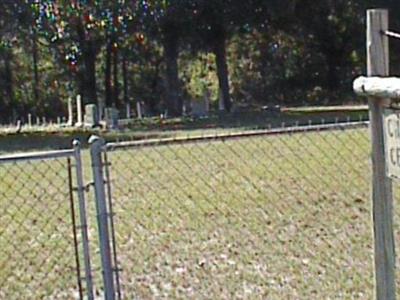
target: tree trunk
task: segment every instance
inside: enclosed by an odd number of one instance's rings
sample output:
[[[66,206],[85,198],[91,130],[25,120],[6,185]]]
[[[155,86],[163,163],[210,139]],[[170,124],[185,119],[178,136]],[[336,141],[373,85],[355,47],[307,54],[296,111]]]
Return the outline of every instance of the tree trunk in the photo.
[[[98,104],[97,94],[96,73],[96,51],[93,44],[93,41],[89,40],[87,42],[87,48],[85,52],[85,74],[86,82],[86,99],[82,102],[85,104],[93,103],[91,104]]]
[[[105,72],[105,83],[104,81],[105,89],[105,103],[106,107],[112,107],[112,91],[111,70],[111,63],[112,47],[112,43],[111,39],[108,39],[106,51]]]
[[[223,100],[224,108],[227,112],[230,112],[232,105],[230,97],[229,79],[228,68],[226,58],[226,51],[225,38],[222,37],[215,40],[214,51],[216,58],[217,73],[221,95]]]
[[[11,64],[13,59],[12,50],[11,49],[7,50],[6,50],[4,62],[4,68],[5,90],[7,105],[7,111],[10,116],[11,112],[14,116],[15,110],[16,104],[14,101],[14,94],[13,77],[13,73],[12,66]]]
[[[122,66],[123,84],[123,101],[125,106],[129,103],[128,90],[128,83],[127,64],[127,59],[125,53],[122,58]]]
[[[32,27],[32,62],[33,64],[34,80],[33,88],[35,108],[36,111],[38,107],[41,107],[39,91],[39,78],[38,61],[38,57],[37,36],[37,32],[35,27]]]
[[[179,83],[178,66],[178,41],[175,36],[167,36],[164,40],[164,57],[166,65],[166,101],[167,111],[169,116],[182,116],[182,101],[180,95]]]
[[[96,58],[97,54],[95,46],[92,40],[86,37],[85,30],[83,26],[81,19],[77,26],[77,32],[79,39],[80,46],[81,46],[84,63],[83,73],[82,73],[84,81],[83,82],[84,87],[82,96],[83,104],[87,104],[91,103],[94,104],[98,104],[96,78]]]
[[[118,108],[116,109],[121,110],[121,104],[119,100],[119,90],[118,71],[118,48],[114,47],[113,52],[113,97],[115,108]]]

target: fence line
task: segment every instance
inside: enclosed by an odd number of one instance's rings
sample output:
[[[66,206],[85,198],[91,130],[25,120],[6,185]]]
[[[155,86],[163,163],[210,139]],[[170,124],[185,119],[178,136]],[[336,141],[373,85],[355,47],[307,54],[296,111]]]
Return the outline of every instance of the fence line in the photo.
[[[234,262],[227,262],[224,257],[220,263],[224,268],[231,263],[245,269],[268,263],[274,269],[274,261],[282,258],[274,245],[262,238],[267,233],[275,240],[271,226],[277,231],[292,235],[286,228],[287,224],[298,232],[297,242],[304,245],[298,249],[286,250],[288,257],[300,255],[291,262],[299,268],[295,272],[308,268],[297,264],[317,260],[323,261],[324,268],[312,263],[311,268],[319,268],[329,286],[323,290],[311,291],[321,275],[311,272],[315,277],[307,277],[309,288],[298,286],[286,287],[286,296],[327,298],[336,296],[351,297],[369,296],[372,291],[372,272],[369,268],[369,227],[364,225],[369,224],[368,186],[369,172],[369,139],[366,130],[368,122],[316,125],[225,134],[114,143],[103,145],[106,189],[105,199],[109,208],[110,233],[114,258],[112,265],[117,298],[187,297],[204,298],[208,295],[235,298],[263,295],[271,298],[282,297],[282,290],[273,284],[267,288],[252,281],[235,281],[231,272],[221,273],[209,270],[200,271],[189,264],[198,265],[190,257],[201,255],[195,247],[201,247],[214,260],[221,260],[212,247],[227,248],[240,242]],[[283,280],[285,274],[295,280],[301,278],[283,273],[264,270],[254,273],[247,271],[235,271],[242,276],[255,276],[257,282],[272,280]],[[361,235],[360,240],[353,245],[350,234],[339,228],[352,226],[352,217],[363,219],[359,234],[355,228],[354,236]],[[301,224],[309,222],[311,212],[316,210],[324,216],[315,220],[308,228],[313,231],[320,229],[325,237],[304,232]],[[348,288],[344,282],[334,282],[342,277],[348,280],[353,276],[362,283]],[[363,266],[363,272],[351,265],[342,270],[341,265],[352,259]],[[177,264],[176,271],[189,277],[180,282],[171,266]],[[214,233],[221,240],[208,247],[207,242]],[[360,207],[360,212],[353,212],[352,203],[354,196]],[[254,287],[250,294],[238,287],[249,284]],[[340,210],[327,199],[338,197]],[[173,288],[163,288],[172,278],[176,280]],[[351,252],[345,257],[332,250],[341,248],[343,253]],[[265,261],[259,261],[252,251],[258,251]],[[357,254],[358,247],[365,248]],[[322,199],[323,205],[316,199]]]
[[[277,128],[261,130],[249,130],[240,132],[228,133],[212,134],[192,136],[182,136],[167,138],[148,139],[135,141],[113,142],[107,143],[105,146],[107,151],[117,150],[121,148],[148,147],[159,145],[186,143],[205,142],[223,140],[230,140],[249,137],[267,136],[272,135],[303,133],[317,131],[324,131],[338,129],[348,129],[368,126],[369,121],[359,121],[357,122],[350,122],[326,124],[299,126],[295,126],[285,127],[284,124],[281,128]]]
[[[210,295],[223,298],[248,298],[259,296],[275,299],[285,297],[310,298],[369,298],[372,294],[373,278],[370,266],[371,250],[369,192],[370,168],[369,164],[370,144],[367,130],[368,122],[349,122],[247,131],[232,133],[105,144],[100,138],[92,138],[91,153],[82,153],[79,143],[75,141],[73,149],[1,156],[0,161],[0,217],[11,229],[0,230],[0,267],[5,270],[0,278],[0,298],[24,297],[27,292],[31,297],[128,299],[135,298],[206,298]],[[12,260],[18,256],[17,246],[32,253],[20,262],[19,268],[36,279],[15,280]],[[44,235],[41,241],[46,254],[41,254],[25,242],[27,232],[34,237]],[[40,277],[41,269],[53,266],[49,272],[47,281]],[[92,276],[98,271],[104,276],[102,282]],[[37,219],[43,222],[27,226],[26,222]],[[91,170],[93,175],[84,178],[84,170]],[[37,263],[42,259],[49,260],[48,264]]]

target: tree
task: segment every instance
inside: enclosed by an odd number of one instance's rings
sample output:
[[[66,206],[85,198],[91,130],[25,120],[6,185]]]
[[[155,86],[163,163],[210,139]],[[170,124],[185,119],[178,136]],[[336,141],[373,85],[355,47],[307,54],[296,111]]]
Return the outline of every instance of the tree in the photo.
[[[365,14],[364,5],[361,5],[361,1],[327,0],[317,2],[308,0],[300,0],[296,2],[295,11],[296,20],[301,26],[297,28],[296,34],[300,37],[308,40],[308,43],[325,57],[326,68],[325,87],[333,92],[338,90],[343,84],[343,79],[348,78],[346,75],[346,69],[351,69],[351,52],[354,51],[354,46],[361,47],[363,42],[364,32],[364,27],[362,21]],[[297,24],[293,22],[292,26]]]
[[[182,96],[181,85],[179,77],[179,71],[178,62],[180,47],[180,42],[185,35],[188,28],[189,21],[187,13],[187,9],[192,1],[155,0],[154,0],[150,1],[139,1],[138,10],[141,21],[141,28],[150,36],[159,39],[163,47],[163,52],[165,67],[165,101],[167,111],[169,116],[178,116],[182,115]]]
[[[42,1],[38,22],[40,23],[41,29],[48,41],[59,53],[61,57],[65,58],[70,71],[78,80],[79,91],[83,98],[83,103],[98,103],[97,93],[96,64],[96,59],[103,40],[101,34],[101,30],[103,23],[101,19],[102,9],[102,2],[86,1],[75,0],[70,3],[58,0],[52,1]]]

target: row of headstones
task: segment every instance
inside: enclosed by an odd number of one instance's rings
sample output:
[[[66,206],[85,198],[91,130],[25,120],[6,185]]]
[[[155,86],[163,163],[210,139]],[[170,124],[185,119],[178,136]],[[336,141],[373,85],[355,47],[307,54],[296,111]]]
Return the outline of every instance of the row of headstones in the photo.
[[[74,107],[72,98],[68,98],[68,119],[58,117],[56,125],[61,126],[91,127],[102,126],[108,128],[115,128],[118,126],[119,112],[114,108],[105,108],[103,114],[101,116],[96,105],[92,104],[85,105],[83,110],[82,100],[80,95],[77,95],[76,100],[76,118],[74,118]],[[210,104],[209,93],[205,93],[203,97],[191,102],[189,111],[185,110],[187,114],[196,117],[208,117],[210,110]],[[140,102],[136,102],[136,117],[140,119],[144,117],[146,114],[147,109],[145,104]],[[53,122],[47,122],[45,118],[40,118],[36,117],[36,126],[55,125]],[[126,119],[131,119],[131,108],[128,102],[126,109]],[[28,114],[28,118],[27,122],[29,127],[34,126],[31,114]],[[223,111],[223,102],[219,101],[219,109]]]
[[[95,104],[88,104],[84,106],[84,112],[83,109],[82,100],[80,94],[76,98],[76,121],[75,123],[73,103],[72,97],[68,99],[68,117],[67,124],[68,126],[85,127],[94,127],[102,125],[108,128],[114,128],[118,126],[118,110],[114,108],[108,108],[110,107],[104,109],[104,116],[101,116]]]
[[[17,123],[10,123],[9,127],[15,127],[28,126],[29,128],[43,126],[56,126],[60,127],[67,122],[66,117],[57,117],[56,120],[52,119],[48,119],[45,117],[33,117],[32,114],[28,114],[26,119],[20,119],[15,122]]]
[[[112,128],[117,127],[119,115],[118,111],[114,108],[104,108],[104,116],[100,116],[99,112],[95,104],[88,104],[84,106],[84,113],[80,94],[76,98],[76,123],[74,117],[73,98],[68,98],[68,119],[67,124],[68,126],[87,127],[94,127],[100,125]],[[210,109],[209,97],[206,94],[203,99],[199,99],[191,103],[191,115],[198,117],[203,117],[208,116]],[[137,112],[137,116],[140,120],[145,114],[146,108],[143,103],[138,102],[136,106]],[[130,120],[131,116],[130,109],[131,111],[130,104],[127,104],[126,111],[126,118]]]

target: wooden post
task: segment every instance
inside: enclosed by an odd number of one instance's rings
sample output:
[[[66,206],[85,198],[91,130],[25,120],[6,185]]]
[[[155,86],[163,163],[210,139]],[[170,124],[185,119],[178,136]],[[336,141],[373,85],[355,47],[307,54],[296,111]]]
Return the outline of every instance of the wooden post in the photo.
[[[376,298],[379,300],[390,300],[395,299],[395,255],[393,231],[392,198],[392,184],[390,179],[386,175],[386,169],[384,145],[383,118],[383,107],[387,105],[389,100],[382,98],[371,98],[369,100],[370,122],[372,149],[372,166],[373,176],[372,197],[374,244],[375,278]],[[367,10],[367,72],[368,76],[389,76],[389,53],[388,38],[382,33],[388,30],[388,11],[379,9]]]

